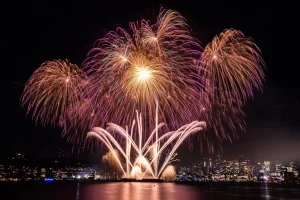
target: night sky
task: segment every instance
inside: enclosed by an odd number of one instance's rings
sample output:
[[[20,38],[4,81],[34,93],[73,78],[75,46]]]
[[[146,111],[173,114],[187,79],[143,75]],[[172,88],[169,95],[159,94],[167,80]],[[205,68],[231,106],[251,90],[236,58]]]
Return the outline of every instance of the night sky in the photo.
[[[0,40],[1,56],[1,125],[0,154],[20,152],[33,157],[53,157],[57,155],[59,148],[71,148],[61,136],[61,130],[47,127],[36,126],[30,115],[26,116],[26,108],[20,108],[20,98],[24,85],[34,71],[43,61],[57,59],[69,59],[72,63],[81,64],[97,39],[104,36],[107,31],[112,30],[119,26],[127,27],[129,22],[145,17],[155,17],[154,13],[159,11],[160,5],[164,7],[179,11],[187,20],[197,38],[201,41],[203,47],[217,34],[227,28],[239,29],[247,36],[252,37],[262,52],[262,56],[266,64],[266,80],[263,93],[257,92],[254,99],[249,101],[245,108],[247,127],[247,132],[240,134],[238,140],[223,143],[223,153],[225,157],[232,158],[241,154],[253,159],[288,160],[300,160],[300,128],[299,61],[298,47],[299,33],[296,31],[299,25],[299,12],[295,10],[296,6],[277,5],[249,2],[229,3],[223,0],[223,3],[200,1],[191,2],[185,1],[156,2],[152,1],[141,1],[137,3],[109,1],[105,3],[101,1],[90,2],[86,1],[79,2],[75,1],[38,1],[41,3],[33,3],[29,1],[13,1],[1,6],[1,34]],[[193,154],[182,148],[179,153],[179,157],[185,161],[200,159],[201,155],[199,146],[194,146]],[[99,153],[87,156],[98,158]]]

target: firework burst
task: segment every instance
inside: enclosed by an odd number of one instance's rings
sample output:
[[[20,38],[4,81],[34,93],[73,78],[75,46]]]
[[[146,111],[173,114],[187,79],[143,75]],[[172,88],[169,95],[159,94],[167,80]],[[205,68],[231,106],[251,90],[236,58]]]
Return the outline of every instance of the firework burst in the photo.
[[[57,124],[68,107],[72,106],[76,102],[78,101],[81,92],[79,87],[78,87],[82,80],[82,71],[75,64],[71,64],[68,60],[54,60],[45,62],[35,71],[29,80],[26,84],[21,100],[22,105],[28,105],[28,112],[32,112],[33,117],[36,121],[40,121],[44,124],[50,123],[53,125]]]
[[[208,87],[210,91],[207,95],[211,95],[212,100],[216,99],[220,102],[231,107],[233,103],[238,103],[238,106],[243,105],[249,97],[253,97],[253,87],[262,91],[262,86],[264,75],[262,68],[263,62],[260,56],[260,51],[253,41],[249,38],[245,37],[241,31],[230,29],[223,31],[220,35],[215,37],[210,44],[205,47],[202,57],[202,65],[205,67],[204,76],[207,81]]]
[[[160,101],[160,115],[163,121],[167,121],[171,127],[178,127],[180,124],[189,122],[196,118],[200,119],[201,113],[201,109],[204,105],[204,101],[201,97],[204,79],[199,74],[200,69],[199,60],[201,53],[201,48],[197,41],[191,36],[189,29],[184,19],[178,12],[162,10],[159,15],[156,23],[152,24],[148,21],[142,19],[140,23],[130,23],[130,27],[129,31],[119,28],[114,32],[110,32],[103,38],[99,39],[92,50],[88,53],[88,58],[84,63],[84,69],[89,73],[88,80],[89,84],[86,90],[86,98],[91,100],[86,109],[83,115],[88,119],[94,109],[96,110],[94,118],[99,120],[90,122],[91,126],[100,125],[111,120],[122,125],[127,125],[134,118],[133,114],[135,109],[147,114],[150,125],[155,123],[150,120],[154,118],[156,100]]]

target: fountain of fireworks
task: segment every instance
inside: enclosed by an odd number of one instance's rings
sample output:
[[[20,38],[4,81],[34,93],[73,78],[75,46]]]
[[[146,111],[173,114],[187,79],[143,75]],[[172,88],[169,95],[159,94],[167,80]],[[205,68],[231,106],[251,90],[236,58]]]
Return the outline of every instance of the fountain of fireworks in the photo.
[[[163,123],[158,124],[158,113],[156,107],[156,124],[155,128],[146,140],[143,140],[143,136],[142,132],[143,128],[142,121],[142,115],[136,111],[136,119],[132,123],[131,130],[127,125],[125,129],[118,125],[113,123],[108,123],[108,126],[106,130],[99,127],[95,127],[88,133],[88,137],[92,137],[98,139],[111,151],[119,166],[123,174],[124,178],[133,178],[140,179],[144,178],[147,173],[153,178],[159,178],[165,167],[173,160],[176,155],[176,151],[180,145],[184,142],[187,137],[206,128],[206,123],[203,121],[194,121],[179,128],[178,130],[165,133],[159,137],[158,132],[165,124]],[[160,166],[159,160],[160,156],[168,146],[169,151],[161,165]],[[137,123],[138,137],[134,139],[133,134]],[[131,160],[132,149],[135,153],[135,159]],[[120,152],[120,157],[116,155],[115,149]],[[125,160],[126,164],[124,167],[122,163],[121,158]],[[121,145],[125,140],[125,147]],[[117,135],[117,137],[113,136],[112,132]],[[123,138],[120,140],[116,140],[116,138]]]

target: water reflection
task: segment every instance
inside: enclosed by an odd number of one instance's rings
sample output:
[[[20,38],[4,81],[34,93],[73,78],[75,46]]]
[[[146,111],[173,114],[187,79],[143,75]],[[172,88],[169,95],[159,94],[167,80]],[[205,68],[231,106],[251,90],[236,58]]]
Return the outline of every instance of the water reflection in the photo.
[[[213,184],[191,185],[186,185],[170,183],[140,183],[136,182],[130,183],[119,182],[111,183],[90,183],[58,182],[55,183],[0,183],[0,199],[3,200],[157,200],[161,199],[166,200],[172,199],[189,200],[226,199],[234,200],[239,199],[246,200],[250,199],[275,200],[300,200],[300,185],[293,186],[288,185],[251,184]]]
[[[269,193],[268,184],[265,184],[265,188],[264,186],[265,192],[265,196],[267,200],[270,200],[270,194]]]
[[[100,184],[90,185],[81,185],[80,200],[97,200],[101,199],[100,196],[103,197],[107,200],[121,199],[124,200],[136,200],[140,199],[145,200],[171,199],[199,199],[200,196],[203,196],[194,188],[189,186],[183,185],[178,185],[171,183],[158,184],[156,183],[141,183],[135,182],[131,183],[129,182],[127,183],[111,183],[99,185]]]
[[[79,194],[81,193],[79,193],[80,189],[79,191],[80,187],[78,186],[80,186],[78,182],[77,185],[77,189],[76,196],[76,200],[79,200],[80,198]]]

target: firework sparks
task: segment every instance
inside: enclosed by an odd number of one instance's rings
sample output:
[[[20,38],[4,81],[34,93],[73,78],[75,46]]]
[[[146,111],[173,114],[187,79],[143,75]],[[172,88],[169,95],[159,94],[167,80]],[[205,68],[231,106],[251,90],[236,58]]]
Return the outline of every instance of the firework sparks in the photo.
[[[103,127],[109,122],[120,124],[120,128],[130,124],[135,117],[134,111],[139,110],[145,117],[144,121],[136,120],[142,128],[138,133],[127,137],[127,142],[133,145],[136,138],[144,138],[145,141],[138,141],[139,145],[146,141],[145,148],[152,142],[148,138],[154,139],[152,134],[148,137],[147,132],[155,128],[156,143],[152,145],[151,152],[155,155],[159,152],[158,135],[157,129],[159,120],[168,123],[168,129],[177,129],[185,124],[200,120],[206,122],[213,134],[203,134],[209,148],[212,148],[211,141],[207,139],[213,137],[219,140],[231,140],[237,136],[237,130],[244,130],[244,115],[242,107],[248,98],[253,96],[253,89],[261,90],[264,77],[262,66],[263,62],[258,48],[251,39],[246,37],[239,31],[231,29],[225,31],[213,39],[211,43],[206,46],[203,52],[199,42],[192,36],[186,21],[178,12],[170,10],[161,10],[155,22],[144,20],[129,24],[129,29],[118,28],[97,41],[82,66],[82,70],[68,61],[56,60],[43,63],[40,68],[35,71],[27,83],[21,100],[23,106],[28,104],[28,112],[32,112],[34,119],[45,124],[49,122],[55,125],[59,122],[70,142],[78,144],[85,140],[87,131],[94,127]],[[110,151],[114,152],[114,147],[107,143],[107,136],[115,145],[118,141],[113,139],[104,132],[97,129],[93,132],[108,145]],[[153,173],[155,177],[159,172],[155,158],[153,162],[148,164],[154,165]],[[137,146],[136,152],[144,152],[141,146]],[[129,147],[124,152],[125,157],[131,151]],[[127,162],[127,169],[134,164]],[[160,106],[156,107],[156,102],[160,102]],[[139,159],[144,159],[143,155],[139,155]],[[124,173],[130,173],[122,168]],[[136,171],[143,170],[136,167]],[[158,120],[153,116],[159,116]]]
[[[27,104],[28,106],[28,112],[32,112],[33,116],[36,120],[36,121],[40,120],[44,124],[49,122],[54,125],[59,121],[61,117],[65,112],[67,108],[75,103],[79,100],[79,96],[81,92],[78,87],[82,79],[81,75],[82,71],[74,64],[72,64],[67,60],[55,60],[51,61],[48,61],[42,64],[41,67],[36,70],[26,84],[21,101],[23,106]]]
[[[264,77],[262,68],[263,62],[260,56],[260,52],[258,48],[251,39],[244,36],[243,33],[237,30],[230,29],[223,31],[220,35],[215,37],[210,44],[208,44],[204,50],[202,57],[202,63],[205,69],[204,78],[209,81],[207,87],[211,90],[209,95],[212,95],[212,99],[218,98],[221,103],[229,104],[233,104],[233,102],[238,102],[238,106],[241,106],[249,97],[253,97],[253,87],[262,90],[262,85]]]
[[[124,177],[131,178],[142,179],[147,174],[154,178],[159,178],[168,164],[173,160],[176,155],[176,151],[183,142],[191,135],[206,129],[206,123],[197,121],[185,125],[175,131],[168,132],[154,138],[154,135],[165,125],[164,123],[156,124],[155,130],[150,135],[146,136],[146,141],[143,137],[142,130],[143,130],[142,123],[142,117],[136,111],[136,122],[134,119],[130,132],[127,126],[126,130],[120,126],[112,123],[109,123],[106,130],[95,126],[88,134],[88,136],[96,139],[102,143],[112,152],[110,160],[117,164],[122,171]],[[162,163],[159,163],[159,158],[163,153],[165,149],[168,149],[169,151]],[[133,132],[137,129],[138,133],[138,137],[133,137]],[[126,162],[126,166],[124,167],[121,161],[121,156]],[[134,153],[134,162],[130,159]],[[118,142],[115,136],[122,139]],[[158,118],[158,113],[156,113],[156,121]],[[120,156],[117,155],[116,152],[120,152]],[[126,145],[122,145],[125,141]],[[135,127],[136,123],[138,127]]]
[[[203,90],[203,83],[204,79],[199,75],[199,60],[201,53],[201,48],[197,41],[192,37],[184,18],[177,12],[170,10],[162,10],[159,15],[156,23],[152,24],[147,20],[143,20],[139,23],[130,23],[130,31],[118,28],[116,32],[110,32],[103,38],[99,39],[94,47],[89,53],[88,58],[84,63],[84,67],[88,72],[89,76],[86,97],[91,100],[84,114],[86,117],[90,115],[92,109],[96,107],[95,118],[103,121],[93,121],[91,127],[98,125],[104,125],[103,122],[110,121],[123,125],[129,124],[135,116],[132,114],[136,108],[149,116],[149,126],[153,128],[153,121],[155,114],[155,102],[157,99],[160,103],[159,113],[163,121],[168,121],[169,127],[178,127],[180,124],[189,122],[195,119],[200,119],[202,113],[200,109],[203,105],[201,94]],[[185,110],[183,114],[178,108]]]

